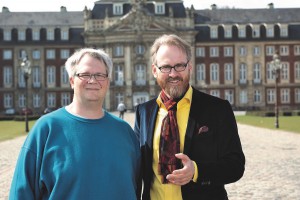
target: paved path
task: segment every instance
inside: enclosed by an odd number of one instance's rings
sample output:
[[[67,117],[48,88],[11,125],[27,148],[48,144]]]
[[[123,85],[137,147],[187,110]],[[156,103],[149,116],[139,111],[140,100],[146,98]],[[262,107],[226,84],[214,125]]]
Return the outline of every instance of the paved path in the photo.
[[[226,186],[230,200],[300,200],[300,134],[289,133],[282,131],[263,129],[239,124],[238,126],[241,140],[246,158],[246,170],[244,175],[240,181]],[[0,143],[0,200],[7,200],[11,181],[16,161],[20,148],[24,141],[25,137],[20,137],[13,140],[5,141]],[[133,113],[125,113],[125,119],[133,126],[134,117]]]

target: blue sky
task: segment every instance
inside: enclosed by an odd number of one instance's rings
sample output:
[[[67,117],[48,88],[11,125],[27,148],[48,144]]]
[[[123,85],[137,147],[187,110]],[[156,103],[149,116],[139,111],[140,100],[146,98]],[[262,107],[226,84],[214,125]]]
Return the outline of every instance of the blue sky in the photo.
[[[83,10],[86,5],[90,9],[92,9],[94,4],[95,0],[79,0],[75,1],[65,0],[0,0],[0,9],[4,6],[8,7],[11,12],[30,11],[59,11],[61,6],[66,6],[68,11],[79,11]],[[252,1],[246,0],[184,0],[185,7],[190,7],[192,3],[196,9],[209,9],[211,4],[215,4],[220,8],[224,7],[235,8],[267,8],[267,5],[273,1],[275,8],[300,8],[300,0],[250,0]]]

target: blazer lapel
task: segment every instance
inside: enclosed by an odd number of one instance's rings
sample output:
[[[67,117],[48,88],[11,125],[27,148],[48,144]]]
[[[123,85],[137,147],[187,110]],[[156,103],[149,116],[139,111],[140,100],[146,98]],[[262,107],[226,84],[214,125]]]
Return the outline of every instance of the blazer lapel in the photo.
[[[150,109],[149,110],[149,118],[147,130],[149,131],[147,135],[147,143],[148,143],[150,148],[153,149],[153,139],[154,131],[157,115],[158,110],[158,106],[155,100],[155,103],[151,105]]]

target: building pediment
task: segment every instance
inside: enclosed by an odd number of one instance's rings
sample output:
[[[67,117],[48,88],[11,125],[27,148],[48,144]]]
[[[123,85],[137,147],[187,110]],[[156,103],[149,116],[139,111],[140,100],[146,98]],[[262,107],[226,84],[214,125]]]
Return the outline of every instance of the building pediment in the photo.
[[[152,15],[144,10],[140,9],[132,9],[128,14],[119,19],[116,23],[102,31],[103,34],[107,33],[110,34],[113,32],[134,32],[141,33],[147,31],[147,32],[151,31],[170,32],[176,32],[176,29],[163,22],[157,20],[157,16],[156,18]]]

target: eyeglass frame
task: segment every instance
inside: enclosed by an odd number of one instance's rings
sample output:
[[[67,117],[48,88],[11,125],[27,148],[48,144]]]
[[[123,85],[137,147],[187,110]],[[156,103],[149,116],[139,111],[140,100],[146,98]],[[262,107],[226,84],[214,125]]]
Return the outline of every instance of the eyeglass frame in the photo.
[[[81,80],[84,81],[90,81],[92,78],[93,76],[94,80],[99,81],[103,81],[107,80],[108,76],[108,74],[96,73],[97,74],[82,73],[77,73],[73,75],[77,77]],[[104,79],[98,80],[96,77],[97,76],[102,78]],[[88,75],[89,76],[88,80],[87,78],[86,80],[83,76],[84,74],[86,77],[86,79]]]
[[[164,73],[169,73],[173,70],[171,69],[174,69],[174,71],[179,72],[185,71],[186,68],[189,62],[189,59],[185,64],[179,63],[173,66],[167,65],[161,66],[159,67],[156,63],[155,65],[160,71],[160,72]],[[175,70],[177,69],[175,68],[179,66],[183,66],[184,67],[183,70],[177,71],[179,70]],[[163,72],[162,69],[169,69],[169,71],[167,72],[168,71]]]

